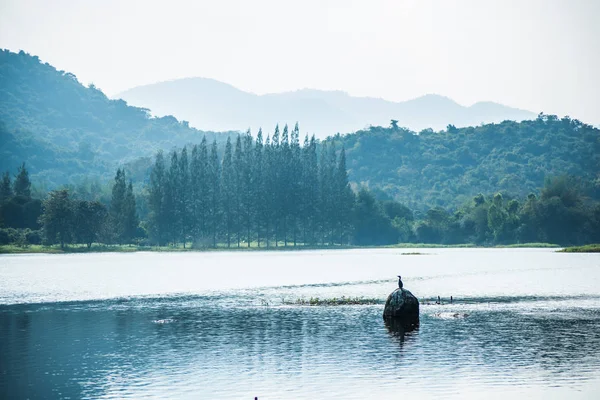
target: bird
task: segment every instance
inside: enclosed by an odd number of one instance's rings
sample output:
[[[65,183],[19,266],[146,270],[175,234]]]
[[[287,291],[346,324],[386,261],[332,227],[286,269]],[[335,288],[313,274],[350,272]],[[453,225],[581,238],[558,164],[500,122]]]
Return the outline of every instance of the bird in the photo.
[[[398,286],[401,290],[403,287],[403,283],[401,279],[401,277],[402,276],[398,275]]]

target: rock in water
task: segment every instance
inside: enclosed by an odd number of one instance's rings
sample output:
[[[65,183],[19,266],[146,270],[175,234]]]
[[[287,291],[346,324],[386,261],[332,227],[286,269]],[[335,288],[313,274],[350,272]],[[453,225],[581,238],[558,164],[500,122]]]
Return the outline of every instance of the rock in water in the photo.
[[[383,315],[384,320],[391,322],[396,326],[400,326],[407,331],[414,329],[419,325],[419,301],[408,289],[399,288],[390,294],[387,299],[384,310]]]

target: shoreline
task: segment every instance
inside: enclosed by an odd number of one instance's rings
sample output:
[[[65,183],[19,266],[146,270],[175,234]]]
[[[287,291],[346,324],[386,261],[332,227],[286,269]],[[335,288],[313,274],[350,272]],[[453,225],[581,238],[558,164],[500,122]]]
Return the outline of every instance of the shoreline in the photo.
[[[355,246],[349,245],[339,246],[285,246],[281,245],[276,247],[272,245],[268,247],[248,246],[233,247],[219,246],[215,248],[202,248],[163,246],[112,245],[94,244],[89,249],[84,245],[75,245],[67,246],[63,249],[56,245],[51,246],[31,245],[24,247],[13,245],[0,245],[0,255],[5,254],[72,254],[95,253],[125,253],[148,252],[166,252],[170,253],[189,252],[221,252],[225,251],[234,252],[279,251],[338,250],[367,249],[403,249],[466,248],[495,249],[526,248],[552,248],[559,249],[558,252],[600,252],[600,245],[589,245],[576,248],[562,248],[558,245],[546,243],[531,243],[490,246],[480,246],[473,244],[462,244],[450,245],[419,243],[399,243],[401,244],[378,246]],[[595,250],[587,251],[578,249],[589,247]],[[402,255],[414,255],[418,253],[402,253]]]

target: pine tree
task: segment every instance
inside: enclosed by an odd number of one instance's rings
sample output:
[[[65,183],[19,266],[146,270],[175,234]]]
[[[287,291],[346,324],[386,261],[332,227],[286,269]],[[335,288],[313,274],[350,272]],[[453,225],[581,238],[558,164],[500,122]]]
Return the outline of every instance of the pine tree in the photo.
[[[162,151],[159,151],[156,156],[155,163],[151,171],[148,203],[149,209],[150,235],[153,240],[160,245],[166,243],[166,227],[167,225],[165,203],[167,180],[164,157]]]
[[[291,179],[291,152],[289,140],[288,128],[287,123],[284,127],[282,135],[279,161],[280,161],[278,168],[279,176],[278,184],[279,188],[278,207],[280,211],[280,217],[282,221],[282,230],[284,242],[284,246],[287,247],[287,241],[289,230],[289,220],[291,213],[291,201],[290,197]]]
[[[279,168],[280,164],[280,138],[279,127],[277,124],[275,131],[271,140],[269,174],[270,186],[269,190],[270,194],[270,208],[274,233],[275,247],[278,247],[281,215],[280,199],[281,197],[280,176],[280,172]]]
[[[292,131],[290,141],[290,150],[289,167],[288,180],[289,184],[288,189],[289,190],[288,201],[290,213],[291,227],[294,248],[297,244],[298,227],[302,205],[302,185],[301,181],[302,177],[301,156],[301,150],[299,140],[299,130],[298,123],[296,123],[294,128]]]
[[[319,189],[319,182],[317,154],[317,148],[315,136],[313,135],[309,142],[308,134],[304,141],[304,145],[302,149],[302,178],[301,182],[302,198],[302,213],[303,239],[304,243],[315,244],[316,227],[318,219]]]
[[[254,163],[253,140],[249,129],[243,137],[243,151],[242,164],[243,168],[242,173],[242,184],[243,188],[242,199],[242,207],[246,232],[247,247],[250,247],[251,243],[251,239],[252,224],[254,219],[253,206],[254,194],[256,189],[256,185],[253,172],[254,172]]]
[[[12,185],[11,180],[10,173],[11,172],[7,171],[6,172],[2,174],[2,179],[0,183],[0,203],[1,203],[7,200],[13,196]]]
[[[329,202],[331,189],[330,184],[331,179],[329,175],[328,160],[328,149],[327,142],[323,142],[321,149],[319,164],[319,196],[318,209],[319,225],[318,227],[322,245],[325,245],[326,232],[328,231],[329,223]]]
[[[190,211],[189,232],[194,243],[200,236],[201,232],[201,220],[200,216],[202,208],[202,202],[203,198],[202,193],[204,188],[202,186],[202,178],[203,170],[200,158],[200,151],[198,145],[194,145],[191,152],[190,171],[190,191],[189,189],[190,196],[189,203]]]
[[[133,190],[132,182],[130,181],[126,191],[123,206],[123,242],[131,244],[136,235],[137,229],[139,225],[139,220],[137,215],[135,197]]]
[[[110,205],[110,223],[113,240],[120,244],[123,242],[124,236],[124,231],[125,227],[123,218],[124,214],[125,198],[126,193],[125,170],[118,169],[115,177],[115,181],[112,190],[112,197]]]
[[[184,145],[179,159],[178,174],[177,176],[178,198],[177,206],[178,208],[179,236],[183,243],[183,247],[186,248],[186,243],[189,238],[193,220],[191,210],[191,202],[189,164],[187,153],[187,149]]]
[[[167,230],[171,241],[176,247],[181,229],[180,200],[178,180],[179,172],[179,158],[175,150],[171,155],[171,161],[167,179],[167,191],[165,205],[167,212],[168,229]]]
[[[207,197],[209,201],[207,208],[207,224],[210,230],[212,237],[213,247],[217,248],[217,239],[218,231],[221,221],[221,216],[220,191],[220,165],[218,157],[217,146],[216,139],[212,144],[210,153],[209,166],[207,174]]]
[[[22,196],[27,198],[31,198],[31,184],[28,171],[25,166],[25,162],[23,162],[21,166],[18,168],[18,172],[15,178],[14,185],[14,192],[16,196]]]
[[[208,227],[207,223],[208,217],[210,200],[209,175],[209,161],[207,143],[206,139],[204,136],[200,145],[199,163],[201,168],[199,182],[200,189],[199,190],[199,205],[200,209],[199,213],[200,223],[200,237],[203,238],[208,235]]]
[[[274,190],[273,157],[273,147],[270,140],[270,136],[267,135],[264,148],[264,170],[263,174],[264,178],[265,199],[265,203],[263,218],[265,229],[266,248],[270,248],[271,229],[273,225],[274,205],[273,201],[274,197],[273,190]]]
[[[252,201],[254,210],[255,222],[255,227],[258,247],[260,248],[261,244],[261,233],[264,226],[266,208],[266,193],[264,172],[263,143],[263,138],[262,129],[259,129],[257,136],[254,150],[253,177],[253,184],[254,188]]]
[[[351,217],[352,219],[353,208],[355,200],[353,192],[349,185],[346,161],[345,149],[343,146],[340,152],[339,162],[336,173],[336,189],[338,192],[338,202],[335,207],[338,211],[338,224],[340,244],[343,245],[344,241],[344,237],[349,237],[352,224]]]
[[[329,153],[327,163],[327,177],[329,181],[329,194],[327,202],[328,228],[329,228],[327,233],[329,237],[329,241],[330,245],[334,245],[336,236],[335,232],[337,223],[339,219],[339,210],[337,206],[339,203],[339,192],[336,187],[335,177],[336,177],[337,162],[335,142],[332,141],[329,147]]]
[[[243,161],[242,141],[240,135],[238,135],[236,140],[235,151],[233,157],[233,187],[231,193],[232,194],[234,218],[233,217],[234,230],[236,234],[237,245],[238,249],[240,247],[242,226],[242,216],[243,200],[242,198],[245,191],[243,175],[244,168]]]
[[[231,236],[235,220],[235,172],[233,167],[232,152],[232,146],[230,138],[228,138],[225,148],[222,164],[221,177],[221,201],[223,213],[226,243],[228,248],[231,246]]]

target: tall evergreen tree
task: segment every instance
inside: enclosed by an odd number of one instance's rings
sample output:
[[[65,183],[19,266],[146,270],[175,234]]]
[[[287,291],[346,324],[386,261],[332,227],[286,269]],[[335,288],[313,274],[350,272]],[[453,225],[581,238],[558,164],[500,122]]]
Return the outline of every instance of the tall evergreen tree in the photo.
[[[160,245],[166,243],[168,236],[166,235],[168,222],[167,219],[167,212],[165,202],[166,198],[167,180],[165,163],[162,151],[159,151],[156,156],[156,159],[150,175],[150,180],[148,204],[150,212],[148,217],[149,219],[150,235],[153,241]]]
[[[11,172],[7,171],[6,172],[2,174],[2,179],[0,183],[0,203],[1,203],[7,200],[11,197],[13,196],[12,185],[11,180],[10,173]]]
[[[290,215],[291,229],[293,244],[295,246],[297,245],[298,237],[298,226],[301,214],[302,204],[302,176],[301,153],[299,138],[299,129],[297,122],[291,133],[290,142],[290,152],[288,174],[288,200]]]
[[[116,174],[112,190],[112,196],[110,206],[110,224],[113,240],[120,244],[123,243],[125,230],[124,219],[124,213],[126,190],[125,171],[119,168]]]
[[[26,168],[24,161],[21,166],[19,166],[17,174],[15,178],[14,185],[14,192],[16,196],[31,197],[31,182],[30,182],[28,170]]]
[[[275,177],[273,170],[274,168],[274,155],[273,157],[274,149],[270,139],[270,135],[267,135],[264,148],[264,172],[265,204],[263,216],[265,231],[266,248],[270,247],[271,230],[274,225],[274,199],[275,197],[273,192],[275,187],[274,181]]]
[[[190,171],[190,188],[189,192],[190,196],[189,202],[190,211],[189,220],[189,232],[194,242],[200,237],[201,227],[201,218],[202,202],[203,198],[202,193],[203,192],[202,179],[203,169],[201,163],[199,145],[194,145],[191,152]]]
[[[233,161],[233,188],[231,192],[233,202],[234,222],[233,220],[235,234],[238,248],[240,247],[241,239],[242,223],[243,195],[245,191],[243,175],[244,169],[243,157],[242,140],[239,134],[236,139],[235,149],[232,161]]]
[[[280,200],[281,196],[280,175],[280,136],[279,127],[277,124],[271,140],[270,153],[269,177],[270,187],[269,189],[271,198],[270,199],[270,208],[272,219],[275,247],[278,247],[280,228],[281,213]]]
[[[223,157],[221,173],[221,203],[223,211],[224,227],[224,231],[227,247],[231,247],[231,238],[235,220],[235,172],[233,166],[232,144],[230,138],[228,138]]]
[[[255,160],[255,155],[253,151],[253,139],[249,129],[243,137],[242,171],[241,175],[243,192],[242,190],[242,211],[244,218],[243,224],[246,231],[246,235],[247,247],[250,247],[252,239],[251,234],[252,228],[252,224],[254,221],[254,213],[253,202],[255,198],[254,194],[256,190],[257,182],[253,174],[255,170],[254,166]]]
[[[133,190],[132,182],[130,181],[126,191],[123,206],[123,243],[132,243],[133,239],[136,237],[137,229],[139,225],[139,220],[137,215],[136,206],[135,196]]]
[[[255,223],[255,227],[258,247],[261,247],[261,236],[265,221],[265,213],[267,209],[266,198],[266,192],[264,171],[265,171],[264,165],[263,138],[262,129],[259,129],[256,140],[254,151],[253,176],[254,184],[253,199],[252,201],[254,209]]]
[[[183,243],[183,247],[186,248],[186,243],[190,237],[190,233],[192,229],[193,223],[191,208],[191,190],[190,183],[189,162],[187,152],[185,145],[181,152],[178,169],[177,179],[177,183],[178,202],[177,200],[179,228],[180,229],[179,236]]]
[[[353,192],[349,185],[346,161],[345,148],[343,146],[340,152],[339,161],[336,173],[335,189],[338,191],[336,207],[338,219],[337,223],[338,225],[340,245],[344,245],[344,237],[349,238],[352,223],[351,219],[355,200]]]
[[[199,228],[200,237],[205,238],[208,234],[208,225],[207,225],[210,201],[209,174],[209,161],[207,143],[206,139],[204,136],[200,144],[199,157],[199,161],[200,169],[198,181],[196,184],[199,186],[198,193],[199,198],[198,199],[200,225]]]
[[[289,221],[291,213],[291,206],[292,202],[290,197],[291,179],[291,152],[289,139],[288,127],[286,123],[282,132],[278,170],[279,174],[278,179],[278,201],[279,217],[282,222],[282,231],[284,243],[284,246],[287,246],[288,233],[289,229]]]
[[[178,155],[175,150],[171,155],[171,159],[167,182],[168,182],[167,189],[167,194],[165,204],[168,211],[168,231],[171,241],[176,246],[180,238],[182,217],[180,204],[181,200],[179,191],[180,187],[178,184],[179,178],[179,170],[180,164]]]
[[[325,245],[326,236],[329,226],[330,211],[329,207],[331,187],[330,170],[328,166],[328,149],[327,142],[324,142],[321,147],[319,167],[319,195],[318,210],[319,224],[318,228],[321,240],[321,245]]]
[[[207,187],[209,203],[207,210],[207,221],[212,239],[213,247],[217,248],[217,240],[218,230],[221,223],[222,208],[220,202],[220,194],[221,190],[220,185],[220,176],[221,172],[217,149],[216,139],[212,144],[211,148],[207,178]]]

